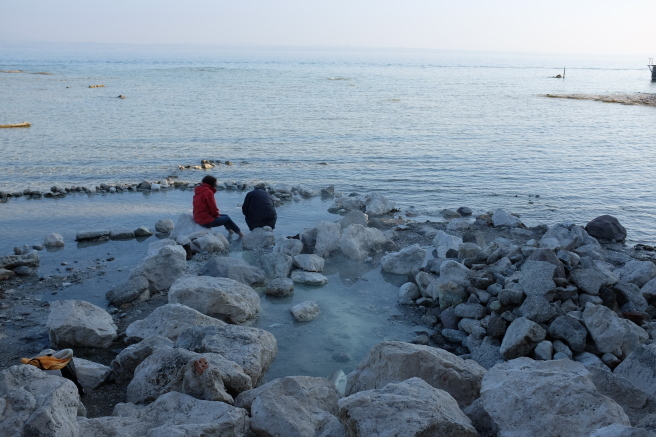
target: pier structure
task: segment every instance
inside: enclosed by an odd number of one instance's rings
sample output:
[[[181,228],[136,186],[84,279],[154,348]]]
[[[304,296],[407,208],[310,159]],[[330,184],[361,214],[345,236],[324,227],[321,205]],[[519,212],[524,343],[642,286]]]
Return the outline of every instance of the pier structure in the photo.
[[[652,81],[656,81],[656,66],[654,63],[654,58],[649,58],[648,66],[651,71],[652,75]]]

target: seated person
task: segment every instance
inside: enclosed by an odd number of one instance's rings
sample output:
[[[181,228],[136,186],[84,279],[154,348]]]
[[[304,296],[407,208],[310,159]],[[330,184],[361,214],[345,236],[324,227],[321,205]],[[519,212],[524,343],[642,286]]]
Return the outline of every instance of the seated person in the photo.
[[[215,177],[208,175],[202,179],[201,185],[197,186],[194,191],[193,204],[193,218],[196,223],[207,228],[221,226],[225,226],[228,230],[230,234],[236,233],[240,236],[244,236],[243,232],[239,228],[228,215],[220,214],[214,195],[217,192],[216,187],[217,181]]]
[[[274,229],[277,219],[277,215],[273,200],[265,188],[264,184],[257,184],[255,189],[247,193],[242,206],[242,210],[247,225],[252,232],[253,228],[268,226]]]

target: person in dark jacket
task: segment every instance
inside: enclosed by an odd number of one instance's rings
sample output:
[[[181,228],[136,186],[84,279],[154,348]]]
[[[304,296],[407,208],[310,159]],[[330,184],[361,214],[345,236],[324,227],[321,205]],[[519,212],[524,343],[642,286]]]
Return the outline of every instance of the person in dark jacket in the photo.
[[[264,184],[257,184],[255,189],[247,193],[242,206],[242,210],[247,225],[252,232],[253,228],[268,226],[274,229],[277,219],[277,215],[273,200],[266,190]]]
[[[220,226],[225,226],[228,230],[230,234],[236,233],[240,236],[244,236],[243,232],[239,228],[227,214],[220,214],[214,195],[217,192],[216,187],[217,181],[215,177],[208,175],[202,179],[202,183],[195,188],[193,200],[193,217],[195,222],[202,226],[208,228]]]

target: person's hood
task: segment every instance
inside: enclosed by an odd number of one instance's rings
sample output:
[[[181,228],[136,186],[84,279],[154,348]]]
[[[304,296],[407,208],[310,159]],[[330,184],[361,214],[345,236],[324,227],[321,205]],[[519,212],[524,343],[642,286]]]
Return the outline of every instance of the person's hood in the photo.
[[[210,191],[213,195],[217,191],[215,187],[211,187],[209,184],[203,183],[201,184],[195,188],[194,192],[195,194],[199,194],[206,191]]]

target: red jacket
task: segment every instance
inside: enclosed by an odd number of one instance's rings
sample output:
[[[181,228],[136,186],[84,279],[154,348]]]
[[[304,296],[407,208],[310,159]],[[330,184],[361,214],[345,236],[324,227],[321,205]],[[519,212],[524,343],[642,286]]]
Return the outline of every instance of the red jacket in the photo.
[[[195,222],[201,225],[209,224],[217,217],[219,216],[219,212],[214,195],[217,190],[209,185],[204,183],[201,184],[194,189],[193,206],[193,217]]]

